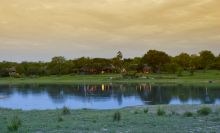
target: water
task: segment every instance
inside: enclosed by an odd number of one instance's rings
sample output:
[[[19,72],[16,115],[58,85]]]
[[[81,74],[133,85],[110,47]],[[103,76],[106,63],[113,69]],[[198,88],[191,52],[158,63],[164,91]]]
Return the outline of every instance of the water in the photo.
[[[61,108],[64,106],[74,109],[80,109],[84,108],[93,109],[113,109],[126,107],[130,106],[145,105],[170,104],[178,105],[181,104],[220,104],[220,87],[207,88],[203,86],[198,87],[194,86],[170,85],[161,85],[139,84],[111,84],[89,85],[84,84],[62,85],[63,84],[49,85],[27,84],[25,85],[0,85],[0,107],[15,109],[21,109],[25,110],[40,109],[38,110],[51,109]]]

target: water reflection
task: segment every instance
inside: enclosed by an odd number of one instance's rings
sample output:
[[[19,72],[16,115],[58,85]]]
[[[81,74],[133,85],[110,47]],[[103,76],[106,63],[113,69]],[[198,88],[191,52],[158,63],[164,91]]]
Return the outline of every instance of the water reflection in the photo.
[[[149,104],[149,105],[160,104],[220,104],[220,87],[207,88],[203,86],[199,87],[192,86],[172,85],[161,85],[139,84],[108,84],[92,85],[80,84],[66,85],[58,84],[50,85],[28,84],[22,85],[0,85],[0,107],[3,107],[17,109],[23,109],[27,110],[32,109],[51,109],[60,108],[64,106],[64,105],[74,109],[82,108],[101,109],[109,109],[140,105]]]

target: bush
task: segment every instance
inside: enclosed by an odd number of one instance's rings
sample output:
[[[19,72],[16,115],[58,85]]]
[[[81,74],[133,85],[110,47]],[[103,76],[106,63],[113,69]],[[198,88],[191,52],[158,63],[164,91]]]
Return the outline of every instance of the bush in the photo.
[[[147,107],[145,110],[144,108],[144,113],[148,113],[149,111]]]
[[[121,116],[120,112],[115,112],[113,116],[113,121],[120,121],[121,120]]]
[[[211,112],[212,114],[212,112],[211,108],[207,107],[204,107],[200,109],[196,112],[200,115],[205,116],[206,116],[210,114]]]
[[[157,114],[158,116],[162,116],[166,114],[165,110],[164,110],[160,108],[157,109]]]
[[[58,118],[58,122],[60,122],[64,121],[62,116],[59,115]]]
[[[184,115],[186,117],[192,117],[193,115],[193,113],[191,112],[185,112]]]
[[[138,111],[136,110],[135,109],[134,114],[138,114]]]
[[[17,131],[18,129],[21,125],[21,120],[16,116],[15,115],[9,123],[7,127],[10,132]]]
[[[71,114],[70,113],[70,109],[64,106],[62,110],[62,114],[65,115]]]

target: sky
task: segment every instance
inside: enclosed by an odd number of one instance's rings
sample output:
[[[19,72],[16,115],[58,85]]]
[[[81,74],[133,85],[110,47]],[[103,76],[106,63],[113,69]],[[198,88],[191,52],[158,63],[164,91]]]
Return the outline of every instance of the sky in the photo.
[[[205,49],[213,51],[217,56],[220,52],[220,0],[0,0],[0,61],[4,60],[11,61],[48,61],[55,56],[63,56],[69,59],[77,58],[82,56],[111,58],[120,50],[126,58],[137,56],[141,56],[150,49],[162,50],[173,56],[183,52],[193,54]]]

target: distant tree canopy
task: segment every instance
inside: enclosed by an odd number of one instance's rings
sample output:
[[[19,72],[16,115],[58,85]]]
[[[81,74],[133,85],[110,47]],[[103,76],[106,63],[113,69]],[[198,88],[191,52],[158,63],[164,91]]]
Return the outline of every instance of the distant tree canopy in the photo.
[[[121,51],[118,51],[116,57],[115,56],[112,60],[112,62],[115,67],[117,72],[121,72],[123,68],[123,56]]]
[[[157,72],[155,71],[160,72],[161,68],[162,67],[166,64],[170,62],[170,57],[165,52],[154,50],[150,50],[143,56],[142,60],[142,64],[147,64],[152,67],[153,71],[155,72]]]
[[[191,59],[189,54],[185,53],[181,53],[181,54],[175,57],[176,64],[177,63],[180,67],[181,65],[183,69],[187,70],[188,69],[190,65],[190,61]]]
[[[66,66],[64,64],[66,63],[66,59],[64,57],[60,56],[57,57],[53,57],[51,62],[49,63],[48,67],[50,71],[51,74],[62,74],[63,72],[63,70],[67,69],[63,66]]]
[[[215,64],[213,65],[215,69],[219,69],[220,71],[220,53],[219,56],[216,57]]]
[[[123,58],[123,55],[121,51],[117,52],[116,56],[112,58],[108,59],[104,58],[93,58],[83,57],[75,59],[68,60],[61,56],[53,57],[50,62],[24,62],[20,63],[3,61],[4,62],[0,62],[0,77],[14,76],[18,77],[25,76],[34,76],[55,75],[78,74],[93,74],[106,73],[139,72],[145,72],[151,70],[151,72],[162,72],[160,71],[171,73],[175,73],[181,70],[185,70],[191,72],[195,70],[217,69],[220,70],[220,53],[217,57],[210,51],[206,50],[202,51],[197,55],[190,55],[186,53],[182,53],[174,57],[170,56],[166,53],[162,51],[152,50],[147,51],[142,57],[128,58]]]
[[[207,69],[211,67],[212,67],[212,66],[214,63],[215,58],[214,54],[210,51],[205,50],[200,52],[201,66],[203,69]]]

